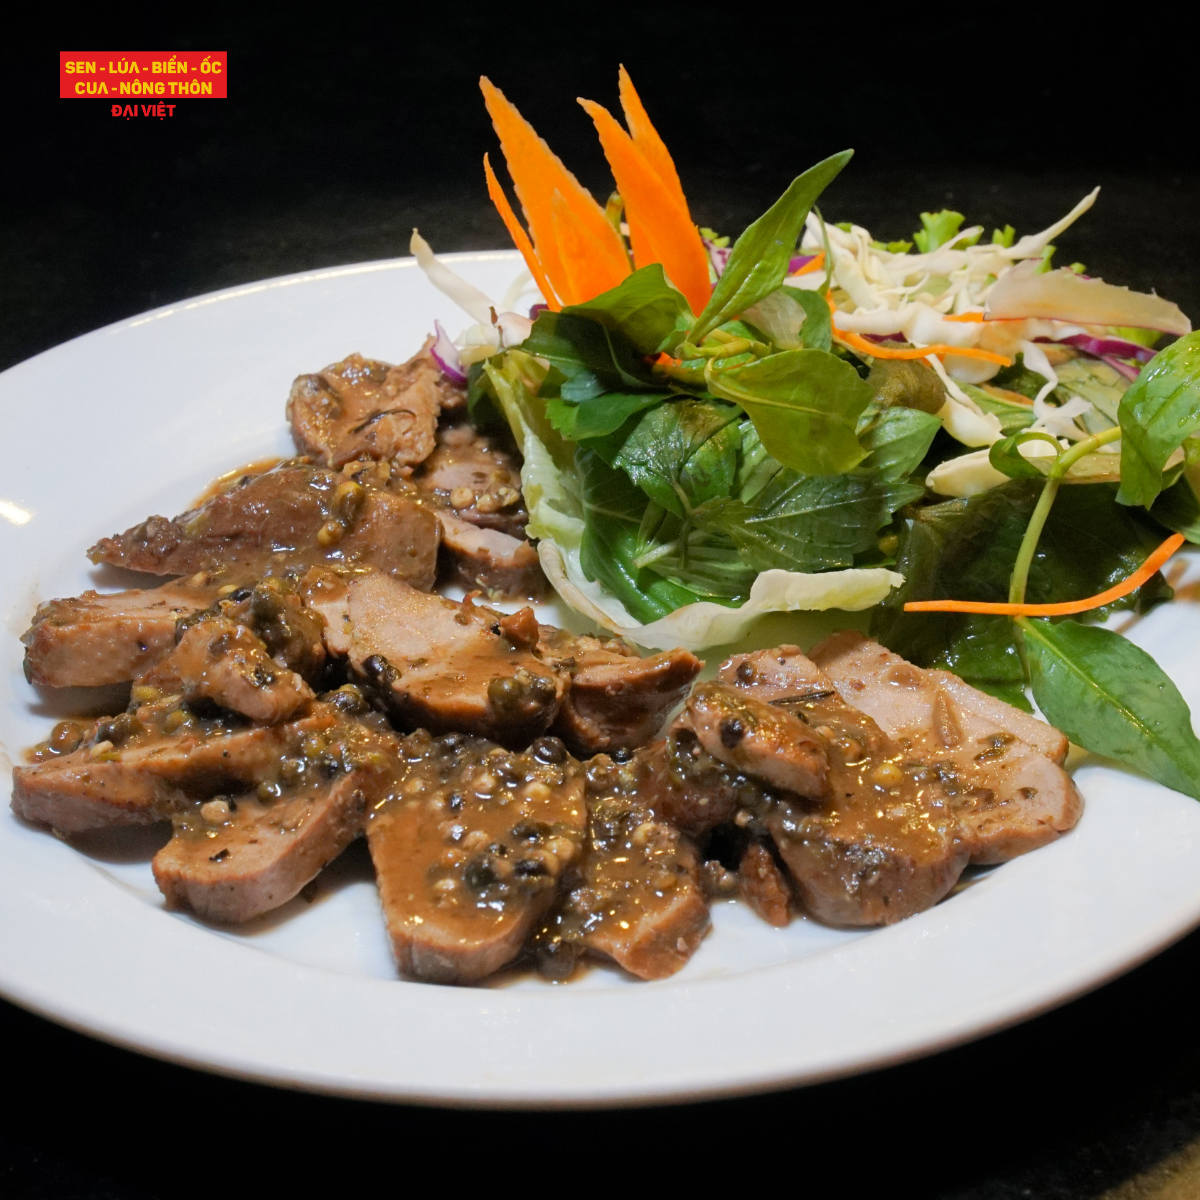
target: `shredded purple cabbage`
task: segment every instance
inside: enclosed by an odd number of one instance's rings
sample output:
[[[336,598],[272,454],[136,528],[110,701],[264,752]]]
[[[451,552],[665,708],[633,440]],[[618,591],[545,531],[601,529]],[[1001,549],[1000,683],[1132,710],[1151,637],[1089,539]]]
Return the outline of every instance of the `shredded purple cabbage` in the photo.
[[[1141,363],[1148,362],[1157,353],[1152,349],[1120,338],[1110,337],[1097,337],[1085,334],[1079,334],[1062,339],[1063,343],[1072,345],[1096,357],[1104,358],[1110,356],[1122,358],[1132,358]]]
[[[537,302],[530,307],[529,314],[529,320],[536,320],[539,314],[544,311],[548,311],[548,305],[544,302]]]
[[[721,277],[726,266],[732,250],[730,246],[722,247],[716,246],[712,240],[702,236],[702,241],[708,254],[717,278]]]
[[[790,259],[787,272],[790,277],[798,272],[805,266],[813,261],[818,255],[800,255],[794,256]]]
[[[1121,374],[1132,381],[1136,381],[1139,376],[1139,370],[1130,363],[1111,355],[1101,354],[1099,358]]]
[[[467,383],[467,376],[462,368],[457,349],[438,321],[434,321],[436,339],[431,349],[431,354],[444,375],[453,382],[463,384]]]

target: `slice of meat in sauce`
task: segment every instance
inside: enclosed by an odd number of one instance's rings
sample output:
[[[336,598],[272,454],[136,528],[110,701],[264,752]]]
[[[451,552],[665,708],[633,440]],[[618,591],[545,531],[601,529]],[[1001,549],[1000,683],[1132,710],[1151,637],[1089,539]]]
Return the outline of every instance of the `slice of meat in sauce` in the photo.
[[[303,754],[303,745],[341,723],[337,708],[317,701],[309,713],[294,721],[274,726],[250,725],[231,715],[204,719],[179,699],[138,705],[129,712],[93,722],[76,748],[46,758],[32,766],[14,768],[11,808],[19,816],[69,834],[121,824],[150,824],[185,809],[191,801],[277,781],[289,760]]]
[[[542,739],[529,754],[515,754],[480,738],[454,734],[435,739],[420,730],[403,742],[399,776],[393,797],[370,811],[367,833],[385,918],[398,968],[407,975],[432,982],[464,984],[484,979],[517,957],[530,934],[556,898],[565,869],[578,857],[586,826],[583,771],[555,739]]]
[[[403,726],[440,732],[465,731],[516,746],[526,745],[550,726],[559,707],[566,677],[541,661],[520,639],[506,636],[501,615],[489,609],[422,593],[384,575],[369,575],[352,583],[347,600],[351,632],[350,663],[370,688],[372,696]]]
[[[296,378],[287,403],[287,415],[298,451],[334,468],[360,458],[384,459],[403,469],[423,462],[433,452],[438,418],[446,398],[454,404],[462,391],[449,384],[429,352],[429,343],[404,365],[392,366],[354,354],[318,373]]]
[[[666,978],[684,967],[710,928],[709,906],[698,879],[698,858],[692,842],[648,805],[643,784],[647,766],[640,760],[618,765],[604,755],[594,758],[587,768],[588,840],[565,899],[533,941],[541,970],[551,977],[564,978],[572,972],[578,953],[585,951],[607,958],[637,977],[648,980]]]
[[[287,719],[314,699],[314,692],[298,674],[272,660],[264,643],[246,626],[215,614],[184,629],[176,647],[139,679],[139,695],[145,699],[149,688],[160,694],[179,694],[189,703],[205,699],[256,721],[274,723]]]
[[[174,837],[154,856],[153,869],[158,886],[170,904],[189,909],[208,919],[233,923],[245,921],[287,903],[362,832],[368,808],[386,795],[393,780],[396,739],[348,721],[332,730],[333,737],[317,737],[305,747],[305,756],[289,760],[285,778],[251,792],[198,801],[174,815]]]
[[[545,594],[548,586],[535,548],[526,540],[498,529],[478,526],[469,522],[447,509],[438,509],[437,514],[441,527],[441,555],[444,577],[462,584],[469,589],[480,589],[490,597],[541,599]]]
[[[92,560],[155,574],[191,575],[204,572],[226,584],[272,575],[301,574],[314,564],[349,570],[374,568],[428,590],[435,580],[439,527],[435,515],[412,498],[301,460],[288,460],[268,471],[249,477],[172,521],[157,515],[115,537],[103,539],[88,552]]]
[[[791,888],[765,843],[756,839],[749,842],[740,859],[737,876],[738,889],[742,897],[762,920],[775,927],[784,927],[791,920]]]
[[[465,522],[521,538],[528,518],[521,492],[520,467],[514,454],[498,445],[495,437],[479,433],[467,421],[439,426],[436,447],[413,478],[414,484],[442,507],[446,507]]]
[[[857,632],[834,634],[812,650],[813,660],[827,673],[845,700],[868,714],[902,747],[909,762],[919,765],[938,781],[966,831],[975,863],[1000,863],[1053,841],[1077,824],[1083,804],[1072,780],[1061,767],[1068,740],[1051,726],[973,688],[948,672],[918,668]]]
[[[826,923],[847,926],[890,924],[933,906],[951,890],[969,859],[969,848],[940,788],[922,769],[908,766],[906,754],[868,716],[842,701],[828,678],[794,646],[734,657],[723,664],[718,677],[732,688],[760,701],[768,699],[811,729],[825,744],[828,784],[821,795],[775,794],[769,803],[750,810],[754,828],[766,825],[809,912]]]
[[[90,590],[77,598],[51,600],[39,606],[31,624],[21,640],[25,646],[24,671],[30,683],[48,687],[99,686],[128,682],[150,667],[175,646],[176,621],[211,604],[216,590],[213,586],[194,587],[182,581],[168,583],[156,589],[126,591],[105,596]]]
[[[605,751],[636,748],[648,742],[659,733],[667,716],[678,704],[704,664],[688,651],[678,649],[643,658],[614,640],[605,642],[589,637],[573,637],[555,630],[543,651],[544,658],[559,656],[569,661],[571,684],[552,730],[576,753],[586,756]]]

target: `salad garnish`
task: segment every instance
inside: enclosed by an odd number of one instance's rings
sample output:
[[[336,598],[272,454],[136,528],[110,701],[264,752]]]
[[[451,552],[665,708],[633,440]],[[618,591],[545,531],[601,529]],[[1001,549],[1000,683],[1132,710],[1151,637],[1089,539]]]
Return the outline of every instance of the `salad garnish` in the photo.
[[[464,303],[476,323],[455,339],[474,421],[507,423],[523,452],[522,484],[543,569],[563,598],[591,620],[644,646],[703,648],[741,638],[762,612],[818,608],[872,609],[872,634],[913,663],[950,669],[974,685],[1030,710],[1030,701],[1076,741],[1200,799],[1200,750],[1184,700],[1152,659],[1119,634],[1093,624],[1120,608],[1144,612],[1173,594],[1159,570],[1183,541],[1200,542],[1200,335],[1171,301],[1090,278],[1083,264],[1053,269],[1054,241],[1096,202],[1097,188],[1046,230],[1018,237],[1011,225],[985,236],[956,212],[925,213],[910,240],[882,242],[858,224],[825,222],[816,204],[853,153],[834,154],[798,176],[771,208],[732,242],[694,224],[676,167],[622,67],[619,90],[626,128],[601,106],[583,99],[618,186],[602,207],[491,82],[481,83],[526,223],[523,227],[486,158],[487,187],[541,294],[526,318],[512,296],[481,319],[482,305],[414,233],[414,249],[436,286]]]

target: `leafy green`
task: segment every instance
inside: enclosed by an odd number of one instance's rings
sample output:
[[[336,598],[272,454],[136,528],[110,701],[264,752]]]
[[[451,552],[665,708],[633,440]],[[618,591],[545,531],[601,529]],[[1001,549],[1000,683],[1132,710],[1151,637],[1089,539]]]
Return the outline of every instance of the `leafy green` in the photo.
[[[1023,353],[1018,353],[1012,365],[1001,369],[990,381],[993,386],[1015,392],[1034,400],[1047,382],[1045,377],[1025,367]]]
[[[584,526],[580,551],[581,564],[587,579],[599,582],[621,601],[629,613],[640,622],[652,622],[681,606],[697,601],[697,594],[635,564],[640,548],[639,530],[647,504],[645,495],[624,472],[611,468],[591,450],[581,447],[576,454],[576,467],[580,480]]]
[[[1061,405],[1076,396],[1090,402],[1093,406],[1092,410],[1081,415],[1080,420],[1089,433],[1097,433],[1118,424],[1119,403],[1130,382],[1106,363],[1090,357],[1081,357],[1062,364],[1056,368],[1059,384],[1053,396]]]
[[[969,384],[959,384],[961,388],[977,403],[983,412],[994,414],[1000,422],[1001,430],[1006,436],[1018,432],[1034,422],[1035,416],[1031,405],[1008,400],[995,396],[982,388]]]
[[[895,407],[872,413],[869,408],[865,414],[866,424],[860,422],[858,433],[860,443],[867,452],[860,469],[872,471],[884,482],[897,482],[904,479],[921,464],[942,424],[938,418],[918,409]]]
[[[1159,495],[1150,510],[1150,515],[1163,526],[1176,532],[1183,533],[1187,540],[1194,544],[1200,544],[1200,498],[1197,493],[1197,484],[1192,482],[1193,476],[1200,474],[1194,468],[1184,471],[1183,477]]]
[[[856,555],[875,548],[877,530],[890,521],[893,511],[923,495],[923,487],[904,483],[886,483],[875,475],[860,472],[831,476],[807,476],[787,469],[777,472],[749,503],[734,499],[716,499],[693,515],[698,525],[724,533],[733,541],[744,561],[757,570],[777,568],[796,571],[816,571],[853,565]]]
[[[778,348],[786,350],[803,348],[830,350],[832,343],[832,322],[828,305],[818,293],[787,287],[781,287],[747,310],[743,316],[748,322]]]
[[[1042,487],[1041,481],[1014,480],[976,496],[919,508],[904,522],[896,569],[906,580],[873,614],[871,632],[893,650],[921,666],[947,668],[986,691],[1017,687],[1024,678],[1009,618],[955,613],[904,613],[903,604],[914,600],[945,599],[1005,602],[1019,546]],[[1115,485],[1062,488],[1048,517],[1030,571],[1025,597],[1032,603],[1061,602],[1097,594],[1134,572],[1162,536],[1149,521],[1115,502]],[[1113,605],[1085,615],[1085,619],[1100,620],[1117,608],[1144,611],[1173,593],[1159,574],[1136,592]]]
[[[919,252],[926,253],[937,249],[953,239],[958,233],[964,219],[963,214],[949,210],[943,210],[935,214],[921,212],[920,216],[923,228],[911,236]],[[982,231],[980,231],[959,243],[960,248],[973,245],[977,242]]]
[[[1124,504],[1150,507],[1165,485],[1163,471],[1167,460],[1192,435],[1200,431],[1200,331],[1179,339],[1156,355],[1144,368],[1122,397],[1118,413],[1121,430],[1121,485],[1119,500]]]
[[[1032,462],[1020,454],[1019,447],[1027,442],[1043,440],[1053,446],[1056,454],[1047,460],[1052,463],[1062,449],[1052,435],[1039,431],[1022,430],[992,444],[989,450],[988,458],[992,467],[1011,478],[1018,479],[1037,478],[1043,474]]]
[[[677,327],[680,317],[690,313],[685,298],[667,282],[661,264],[654,263],[633,272],[616,287],[584,303],[565,307],[563,315],[583,317],[623,336],[643,355],[656,354]]]
[[[724,322],[738,315],[779,288],[782,283],[809,210],[824,189],[849,161],[853,151],[843,151],[820,162],[796,178],[770,209],[743,232],[733,247],[729,259],[706,307],[698,317],[692,337],[698,341]]]
[[[991,240],[991,243],[1005,248],[1010,248],[1013,244],[1015,236],[1015,228],[1010,224],[1006,224],[1003,230],[998,229],[994,229]]]
[[[730,369],[708,372],[707,381],[710,393],[740,405],[751,418],[767,451],[782,464],[811,475],[833,475],[854,468],[866,455],[855,434],[857,420],[871,399],[871,389],[848,363],[825,351],[803,349],[782,352]]]
[[[880,407],[901,407],[920,410],[930,414],[938,413],[946,402],[945,386],[931,367],[919,360],[892,360],[879,358],[873,361],[866,379],[875,396],[875,403]]]
[[[748,595],[757,573],[739,558],[736,548],[727,536],[680,519],[652,502],[642,516],[635,566],[644,567],[707,598],[722,601],[741,601]]]
[[[1136,767],[1164,785],[1200,800],[1200,744],[1193,731],[1188,706],[1171,680],[1148,653],[1114,632],[1065,620],[1058,623],[1040,619],[1018,618],[1028,656],[1033,695],[1048,720],[1076,743],[1092,751]]]
[[[657,505],[680,518],[709,500],[728,495],[735,479],[741,439],[737,423],[740,414],[736,408],[712,401],[684,400],[660,405],[643,414],[625,440],[614,461]]]
[[[671,397],[671,393],[653,392],[632,393],[616,391],[603,393],[584,402],[574,403],[554,396],[546,402],[546,412],[553,427],[565,437],[574,441],[603,437],[619,429],[628,418]]]
[[[622,391],[661,390],[661,385],[653,380],[644,358],[630,341],[594,320],[578,315],[543,311],[538,317],[529,336],[519,348],[526,353],[547,360],[558,373],[558,394],[565,400],[580,402],[595,398],[605,392]]]

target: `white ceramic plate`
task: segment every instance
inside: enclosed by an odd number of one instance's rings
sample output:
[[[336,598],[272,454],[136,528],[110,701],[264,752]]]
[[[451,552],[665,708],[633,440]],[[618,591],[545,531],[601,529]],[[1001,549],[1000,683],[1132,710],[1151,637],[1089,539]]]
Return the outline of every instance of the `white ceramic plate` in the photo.
[[[1200,805],[1126,772],[1091,763],[1077,772],[1087,811],[1076,831],[1047,848],[1001,867],[929,912],[882,931],[847,934],[802,919],[775,931],[735,903],[715,906],[713,932],[683,972],[666,982],[638,984],[602,967],[566,987],[526,978],[468,991],[396,980],[362,843],[327,871],[314,902],[298,901],[244,929],[219,929],[164,909],[149,868],[156,835],[127,832],[75,847],[0,813],[0,992],[37,1013],[120,1044],[190,1065],[295,1087],[398,1100],[505,1105],[634,1103],[725,1094],[821,1080],[925,1054],[1018,1021],[1109,979],[1178,938],[1200,921]],[[406,259],[292,276],[201,297],[87,335],[0,374],[0,427],[6,462],[0,486],[1,612],[0,738],[14,759],[82,698],[34,691],[22,677],[19,638],[38,600],[96,587],[128,587],[133,577],[89,567],[84,552],[93,541],[156,513],[180,512],[211,478],[241,463],[290,449],[282,414],[292,378],[356,351],[395,362],[412,354],[436,317],[454,331],[466,322]],[[1171,674],[1194,708],[1200,700],[1200,616],[1187,600],[1160,609],[1131,632]],[[518,271],[514,253],[452,255],[457,269],[497,299]],[[815,635],[801,619],[777,618],[758,641],[808,641]]]

